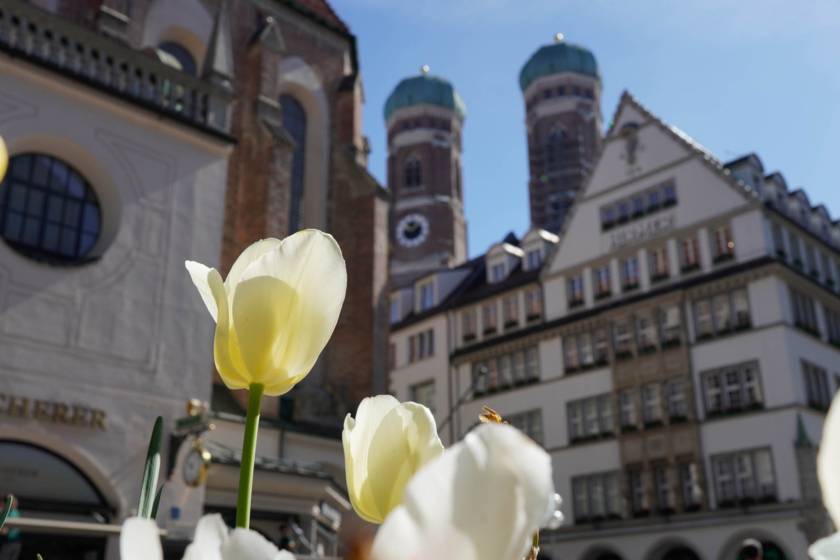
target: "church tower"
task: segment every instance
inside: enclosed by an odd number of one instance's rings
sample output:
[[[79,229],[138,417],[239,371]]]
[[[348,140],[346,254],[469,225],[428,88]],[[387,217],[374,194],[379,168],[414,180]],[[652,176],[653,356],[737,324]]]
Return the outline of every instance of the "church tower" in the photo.
[[[553,44],[543,46],[536,51],[521,69],[519,80],[526,107],[526,120],[530,175],[529,188],[531,224],[553,232],[560,230],[577,193],[592,170],[601,143],[602,117],[600,109],[601,82],[595,57],[589,50],[565,41],[562,34],[557,33]]]
[[[393,196],[390,217],[391,244],[390,273],[393,288],[403,286],[429,271],[463,262],[467,255],[466,226],[464,215],[461,174],[462,130],[466,106],[451,84],[442,78],[430,75],[428,67],[424,65],[420,75],[401,80],[387,100],[384,112],[388,137],[388,186]]]

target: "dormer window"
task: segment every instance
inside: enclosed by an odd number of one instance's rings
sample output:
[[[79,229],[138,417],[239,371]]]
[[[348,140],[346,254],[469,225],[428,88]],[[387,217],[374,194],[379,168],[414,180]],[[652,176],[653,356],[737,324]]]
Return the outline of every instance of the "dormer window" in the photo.
[[[501,281],[505,278],[506,274],[506,266],[503,262],[492,265],[491,270],[491,282],[495,283]]]
[[[527,252],[527,270],[534,270],[540,267],[542,263],[542,254],[539,249],[535,249]]]
[[[429,281],[419,286],[419,311],[424,311],[433,307],[435,303],[434,300],[434,285],[432,281]]]

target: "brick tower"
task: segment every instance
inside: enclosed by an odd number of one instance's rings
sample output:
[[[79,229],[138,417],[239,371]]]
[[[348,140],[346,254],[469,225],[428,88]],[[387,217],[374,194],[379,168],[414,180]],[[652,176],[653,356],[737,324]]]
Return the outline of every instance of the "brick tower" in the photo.
[[[601,83],[595,58],[589,50],[565,41],[562,34],[557,33],[553,44],[543,46],[534,53],[522,68],[519,79],[525,102],[530,177],[529,186],[530,212],[532,224],[553,232],[560,230],[578,191],[590,173],[601,144],[602,118],[600,108]]]
[[[465,113],[464,103],[448,81],[430,74],[425,65],[419,75],[402,80],[390,95],[385,106],[385,117],[388,135],[388,185],[393,197],[390,217],[391,245],[390,273],[393,287],[404,285],[428,271],[457,264],[466,259],[467,247],[461,180],[461,134]]]

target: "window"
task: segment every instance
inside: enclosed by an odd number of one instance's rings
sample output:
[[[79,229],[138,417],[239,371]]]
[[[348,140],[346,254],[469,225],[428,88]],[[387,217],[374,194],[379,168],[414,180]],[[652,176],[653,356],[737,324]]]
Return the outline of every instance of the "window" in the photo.
[[[578,335],[579,353],[579,357],[582,367],[586,368],[594,366],[594,357],[591,336],[589,332]]]
[[[404,166],[404,187],[407,189],[417,188],[422,186],[422,169],[420,161],[417,157],[411,156],[413,157],[408,158]]]
[[[817,320],[815,305],[813,298],[805,295],[791,288],[790,290],[793,309],[794,323],[798,328],[820,337],[820,332]]]
[[[519,319],[519,311],[518,300],[519,294],[516,293],[511,295],[505,296],[502,300],[503,320],[505,329],[518,325]]]
[[[647,514],[649,509],[644,472],[640,469],[633,469],[628,472],[627,481],[630,505],[632,514],[636,516]]]
[[[632,197],[631,201],[632,211],[632,217],[637,218],[643,216],[645,213],[645,197],[642,195],[639,195]]]
[[[776,253],[778,256],[784,258],[786,255],[786,251],[784,241],[784,233],[782,228],[779,224],[774,222],[772,226],[772,230],[773,242]]]
[[[681,268],[683,272],[688,272],[700,269],[699,253],[697,237],[695,235],[681,240],[680,253]]]
[[[542,254],[539,249],[535,249],[528,252],[526,258],[527,270],[533,270],[539,268],[542,263]]]
[[[542,409],[535,409],[529,411],[513,414],[505,415],[505,420],[511,425],[530,437],[533,440],[543,446],[543,430]]]
[[[629,323],[627,319],[623,319],[615,322],[613,326],[614,348],[616,358],[626,358],[632,356],[633,352],[631,335]]]
[[[409,351],[408,362],[411,363],[431,357],[434,353],[434,332],[431,328],[427,330],[419,333],[409,336]]]
[[[649,264],[651,279],[652,282],[656,282],[668,278],[669,274],[668,255],[667,246],[664,245],[650,250],[649,255]]]
[[[826,306],[823,306],[828,334],[828,341],[835,346],[840,346],[840,312]]]
[[[580,367],[580,362],[578,350],[577,336],[571,335],[563,338],[564,359],[565,369],[566,372],[572,372],[578,370]]]
[[[569,442],[585,441],[614,435],[614,426],[612,402],[610,393],[578,400],[567,402],[567,414],[569,425]]]
[[[609,230],[617,225],[641,218],[649,214],[676,204],[676,191],[673,184],[668,183],[631,196],[600,208],[601,227],[603,231]]]
[[[805,259],[805,269],[810,272],[811,276],[818,278],[819,274],[818,264],[816,258],[815,250],[813,245],[809,243],[805,243],[805,253],[804,251]]]
[[[801,366],[805,383],[805,392],[808,406],[823,411],[827,410],[831,403],[832,393],[829,387],[828,375],[826,370],[812,363],[805,360],[801,360]]]
[[[635,431],[637,427],[636,402],[635,391],[626,389],[619,392],[619,422],[622,431]]]
[[[462,337],[465,342],[473,340],[476,338],[476,310],[474,309],[469,309],[462,312]]]
[[[482,307],[483,334],[489,334],[496,332],[496,317],[497,312],[495,300],[487,303],[485,303]]]
[[[570,278],[567,281],[567,301],[570,308],[572,308],[583,304],[584,300],[583,289],[583,281],[582,276],[578,275]]]
[[[390,298],[390,321],[392,324],[397,322],[401,319],[400,312],[400,303],[398,295]]]
[[[530,321],[534,319],[539,318],[542,314],[542,294],[540,286],[534,286],[525,290],[525,298],[526,320]]]
[[[699,340],[713,336],[714,332],[712,316],[712,312],[711,301],[707,299],[699,300],[694,303],[695,319],[695,324],[696,338]]]
[[[618,473],[610,472],[574,477],[572,479],[573,505],[575,522],[580,523],[605,519],[615,519],[621,517],[621,502],[619,492],[619,486]]]
[[[675,205],[677,202],[676,188],[673,184],[669,184],[664,186],[662,191],[663,203],[664,207],[669,207]]]
[[[432,308],[435,304],[434,297],[434,283],[430,281],[419,286],[419,310],[422,311]]]
[[[735,245],[731,233],[729,226],[722,226],[712,230],[712,254],[714,263],[724,262],[733,258]]]
[[[170,63],[170,60],[162,60],[166,64],[175,67],[185,73],[193,76],[197,76],[197,65],[195,59],[189,50],[180,44],[172,41],[167,41],[162,43],[158,47],[159,51],[162,51],[171,57],[176,64]]]
[[[666,382],[665,387],[666,400],[668,413],[671,423],[687,419],[688,415],[688,409],[686,395],[686,384],[684,380],[680,379],[676,379]]]
[[[635,255],[622,260],[621,265],[621,277],[623,290],[626,291],[637,289],[639,285],[639,272],[638,259]]]
[[[647,210],[649,213],[661,209],[662,197],[660,191],[656,190],[648,192],[647,201]]]
[[[718,504],[720,508],[736,506],[740,503],[759,502],[771,502],[776,500],[775,480],[771,454],[769,448],[725,454],[712,457],[712,468],[715,480],[715,487]]]
[[[610,229],[614,226],[616,217],[615,207],[611,205],[600,208],[600,209],[601,221],[602,230],[606,231]]]
[[[426,406],[432,413],[434,415],[435,411],[435,383],[433,379],[425,382],[411,386],[410,391],[412,401]]]
[[[294,142],[294,147],[292,156],[289,213],[289,234],[298,231],[303,225],[304,210],[303,206],[305,179],[307,116],[303,105],[294,97],[290,95],[280,95],[280,102],[282,113],[283,126]]]
[[[662,413],[660,389],[660,385],[655,383],[650,383],[642,387],[642,417],[645,427],[652,427],[661,424],[662,418]]]
[[[610,275],[610,268],[608,264],[594,269],[594,290],[596,299],[604,298],[609,296],[611,292]]]
[[[666,465],[660,464],[653,467],[652,471],[654,484],[654,493],[656,504],[656,509],[660,512],[668,512],[673,511],[674,507],[673,496],[670,484],[669,475],[670,470]]]
[[[609,363],[609,347],[607,329],[605,328],[599,328],[594,331],[593,338],[593,346],[595,365],[603,365]]]
[[[800,244],[798,236],[790,232],[789,237],[789,242],[791,255],[793,263],[796,267],[802,268],[803,266],[802,256]]]
[[[834,274],[833,269],[830,258],[827,253],[822,253],[821,256],[822,264],[822,268],[824,275],[826,284],[830,287],[833,287],[835,284]]]
[[[502,281],[506,275],[506,266],[504,262],[500,263],[492,264],[491,271],[491,281],[493,283]]]
[[[729,333],[735,330],[742,330],[751,327],[751,318],[746,288],[739,288],[730,292],[720,294],[694,302],[696,327],[696,336],[698,340]]]
[[[702,374],[707,416],[713,416],[738,412],[762,407],[763,401],[759,378],[758,362],[750,362],[743,364],[723,368]]]
[[[490,391],[494,391],[533,382],[539,379],[539,367],[536,346],[517,351],[473,364],[473,383],[475,396]]]
[[[663,348],[681,345],[681,332],[682,328],[681,324],[680,307],[676,303],[665,307],[659,310],[659,321],[661,344]]]
[[[80,173],[64,161],[45,154],[25,153],[11,158],[7,175],[0,185],[0,235],[13,250],[25,256],[54,264],[78,264],[87,262],[101,232],[101,211],[98,199],[93,189]]]
[[[654,352],[657,348],[657,330],[651,312],[640,313],[636,318],[637,347],[640,354]]]
[[[700,484],[699,469],[697,463],[693,462],[684,462],[678,466],[680,482],[682,504],[684,510],[689,511],[698,509],[702,504],[702,489]]]

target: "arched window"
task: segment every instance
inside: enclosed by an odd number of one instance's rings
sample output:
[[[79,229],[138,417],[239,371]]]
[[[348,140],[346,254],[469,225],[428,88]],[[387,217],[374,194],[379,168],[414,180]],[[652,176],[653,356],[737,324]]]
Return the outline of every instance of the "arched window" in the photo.
[[[307,118],[304,108],[297,99],[289,95],[281,95],[280,100],[283,117],[283,125],[295,143],[292,161],[290,206],[289,207],[289,234],[293,233],[302,227],[303,217],[303,205],[304,183],[306,152],[306,136]]]
[[[195,59],[190,51],[180,44],[172,41],[165,41],[159,45],[158,50],[172,57],[177,64],[178,68],[183,72],[191,75],[196,76],[198,68]],[[163,60],[164,64],[171,61]],[[174,64],[169,64],[173,66]]]
[[[11,157],[9,172],[0,186],[0,235],[14,250],[28,257],[56,264],[75,264],[86,262],[101,233],[101,210],[96,194],[84,177],[68,163],[46,154],[25,153]]]
[[[416,157],[412,156],[406,162],[404,166],[404,184],[405,188],[419,188],[422,184],[422,169],[420,160]]]

